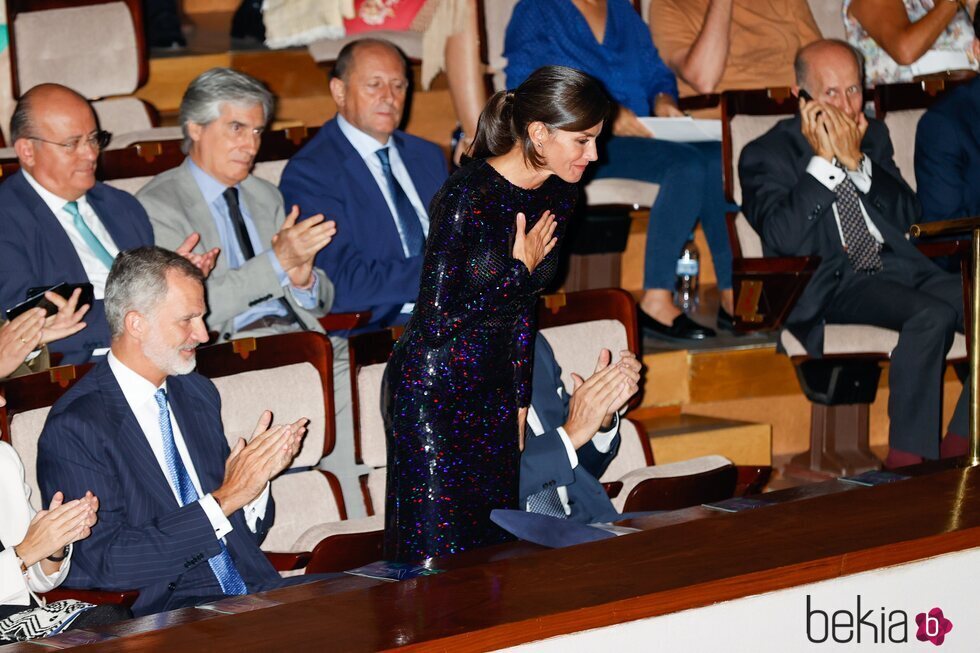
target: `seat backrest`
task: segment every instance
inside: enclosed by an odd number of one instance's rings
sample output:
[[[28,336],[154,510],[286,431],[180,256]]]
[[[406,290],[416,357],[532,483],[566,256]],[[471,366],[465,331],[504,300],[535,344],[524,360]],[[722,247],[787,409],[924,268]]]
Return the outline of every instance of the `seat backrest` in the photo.
[[[843,21],[843,0],[807,0],[814,19],[824,38],[846,40],[846,34]]]
[[[277,186],[278,186],[284,169],[289,160],[282,159],[274,161],[263,161],[255,164],[252,173],[257,177],[265,180]]]
[[[298,543],[300,537],[312,527],[321,524],[346,520],[346,511],[339,483],[331,473],[315,469],[308,469],[280,475],[271,482],[271,492],[276,504],[276,513],[274,522],[261,545],[262,550],[272,552],[299,552],[307,549]]]
[[[874,89],[874,103],[876,115],[881,118],[889,130],[894,152],[894,159],[904,179],[914,191],[917,187],[914,168],[916,133],[918,123],[927,109],[946,93],[963,83],[962,80],[935,79],[907,83],[880,85]]]
[[[599,350],[606,347],[613,355],[613,361],[618,359],[619,351],[629,348],[625,325],[615,319],[601,319],[592,321],[541,329],[539,335],[545,338],[551,346],[557,360],[562,369],[562,382],[570,393],[572,386],[571,372],[574,372],[587,379],[594,371]]]
[[[36,510],[41,510],[41,498],[36,469],[38,440],[51,406],[91,368],[91,363],[86,365],[57,367],[47,371],[9,379],[0,384],[0,388],[8,404],[0,410],[0,437],[12,445],[24,465],[25,480],[31,490],[30,502]]]
[[[631,471],[652,465],[654,461],[651,448],[644,429],[636,423],[628,419],[621,419],[619,432],[621,440],[618,453],[613,459],[599,480],[604,483],[617,481]]]
[[[144,132],[154,128],[153,119],[143,101],[135,97],[117,97],[92,102],[92,106],[97,116],[100,127],[115,134],[121,135],[133,132]]]
[[[381,409],[382,380],[386,365],[395,341],[394,333],[390,329],[356,335],[349,339],[352,403],[353,409],[355,461],[377,469],[386,465],[386,449],[384,427]]]
[[[272,410],[274,423],[290,423],[302,417],[310,420],[301,450],[291,464],[292,469],[313,467],[333,448],[335,435],[332,363],[332,350],[328,337],[312,332],[299,332],[255,338],[247,338],[201,348],[197,357],[197,370],[213,381],[222,398],[222,420],[230,447],[240,438],[250,436],[262,411]]]
[[[722,128],[723,174],[726,197],[740,205],[742,201],[741,189],[738,177],[737,165],[742,150],[746,145],[764,134],[781,120],[793,114],[796,110],[798,100],[793,96],[788,88],[773,88],[771,89],[744,91],[727,91],[722,94]]]
[[[143,187],[154,178],[151,176],[136,177],[120,179],[111,179],[106,181],[107,185],[124,191],[132,195],[136,195]]]
[[[8,2],[8,19],[14,76],[13,82],[16,97],[37,84],[49,82],[59,83],[74,89],[89,99],[131,94],[146,81],[148,70],[142,22],[142,12],[139,0],[66,0],[62,2]]]

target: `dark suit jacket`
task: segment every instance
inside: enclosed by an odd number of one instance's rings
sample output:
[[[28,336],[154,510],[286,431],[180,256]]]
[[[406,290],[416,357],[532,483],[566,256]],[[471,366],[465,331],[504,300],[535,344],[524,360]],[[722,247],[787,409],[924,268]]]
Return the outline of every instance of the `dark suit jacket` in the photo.
[[[314,137],[288,162],[279,184],[286,206],[299,205],[303,217],[323,213],[327,220],[336,220],[337,232],[330,244],[318,253],[315,264],[326,272],[336,288],[332,311],[340,312],[369,309],[372,313],[372,322],[365,330],[372,330],[389,325],[398,315],[403,304],[416,300],[421,272],[422,256],[406,257],[391,213],[381,191],[364,161],[343,134],[335,119],[324,124]],[[432,143],[397,130],[392,136],[422,202],[426,207],[448,177],[446,161],[439,147]]]
[[[934,104],[919,121],[916,134],[915,155],[915,169],[918,196],[922,206],[922,218],[926,221],[945,220],[980,215],[980,184],[976,183],[980,166],[980,78],[950,92]]]
[[[525,447],[521,457],[519,492],[521,507],[525,506],[530,495],[552,487],[566,486],[571,512],[569,519],[583,523],[608,522],[621,519],[598,480],[618,451],[620,436],[616,435],[608,453],[599,452],[591,441],[577,450],[579,464],[574,469],[570,466],[566,449],[557,430],[566,421],[569,397],[561,380],[561,371],[550,345],[540,335],[536,340],[531,404],[544,429],[544,433],[536,436],[528,426],[525,435]]]
[[[28,288],[54,285],[61,282],[84,283],[88,278],[72,243],[57,219],[21,173],[17,172],[0,185],[0,306],[5,310],[23,301]],[[85,196],[121,251],[154,243],[152,227],[142,206],[129,194],[98,182]],[[110,336],[102,300],[97,300],[84,317],[87,326],[81,332],[50,345],[52,351],[65,353],[63,363],[82,363],[89,359],[92,350],[109,346]]]
[[[167,479],[157,461],[106,360],[101,361],[55,404],[40,435],[37,468],[45,505],[56,490],[62,490],[68,498],[80,497],[90,489],[100,500],[99,520],[88,538],[76,543],[67,586],[136,589],[141,593],[133,609],[138,616],[195,604],[221,594],[221,589],[207,561],[221,550],[210,522],[198,501],[179,508]],[[221,424],[219,394],[211,382],[194,373],[168,378],[168,396],[205,494],[220,487],[229,451]],[[255,534],[250,531],[241,510],[229,517],[233,529],[226,537],[227,547],[250,592],[278,587],[281,580],[258,546],[271,524],[273,509],[271,505]]]
[[[786,325],[812,356],[821,356],[823,349],[823,314],[849,263],[842,247],[833,209],[836,195],[805,170],[814,153],[800,131],[799,116],[779,122],[768,132],[744,148],[739,161],[739,172],[743,195],[742,210],[761,238],[766,256],[819,256],[821,261],[817,270],[788,317]],[[861,200],[869,216],[882,235],[886,246],[911,266],[926,266],[935,272],[939,269],[904,238],[907,230],[919,217],[919,206],[914,194],[902,178],[893,160],[893,151],[887,128],[878,120],[869,120],[869,126],[860,147],[872,164],[872,183],[869,191]]]

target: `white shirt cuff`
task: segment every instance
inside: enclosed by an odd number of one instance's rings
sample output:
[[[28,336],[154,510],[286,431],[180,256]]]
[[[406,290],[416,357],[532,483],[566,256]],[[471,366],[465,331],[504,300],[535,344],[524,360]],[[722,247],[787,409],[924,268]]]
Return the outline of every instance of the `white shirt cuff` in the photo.
[[[563,427],[558,427],[557,432],[565,447],[571,469],[575,469],[578,465],[578,459],[576,450],[567,433]]]
[[[837,185],[843,181],[844,175],[844,171],[822,157],[814,155],[810,160],[805,171],[830,190],[835,190]]]
[[[304,308],[311,309],[315,308],[318,295],[318,288],[319,284],[318,275],[313,272],[313,285],[308,289],[301,289],[289,284],[290,291],[295,300]]]
[[[592,438],[592,442],[596,449],[601,453],[607,453],[611,450],[612,443],[619,431],[620,418],[617,412],[614,416],[613,423],[608,431],[601,430]]]
[[[216,539],[222,539],[233,530],[233,527],[223,512],[221,508],[211,494],[207,494],[198,501],[203,509],[214,530]]]
[[[267,510],[270,493],[270,484],[267,482],[263,491],[255,500],[244,507],[244,513],[247,525],[252,532],[256,532],[257,521],[265,515]]]

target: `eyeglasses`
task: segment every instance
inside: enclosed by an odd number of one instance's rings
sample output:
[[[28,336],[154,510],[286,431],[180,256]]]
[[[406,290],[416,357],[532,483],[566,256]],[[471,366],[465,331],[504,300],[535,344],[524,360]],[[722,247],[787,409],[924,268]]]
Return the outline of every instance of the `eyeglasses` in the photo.
[[[58,146],[64,149],[67,154],[74,154],[83,143],[97,152],[106,148],[112,139],[112,134],[104,130],[99,130],[87,136],[81,136],[75,137],[64,142],[58,142],[34,136],[27,136],[28,139]]]

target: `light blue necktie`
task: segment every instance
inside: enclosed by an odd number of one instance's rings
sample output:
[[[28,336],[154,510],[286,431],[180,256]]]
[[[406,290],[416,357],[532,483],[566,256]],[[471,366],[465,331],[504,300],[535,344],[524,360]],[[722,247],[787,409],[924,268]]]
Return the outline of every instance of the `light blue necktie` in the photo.
[[[110,254],[102,243],[85,222],[81,215],[76,201],[70,201],[65,204],[64,209],[73,219],[73,224],[85,242],[91,249],[98,259],[110,270],[114,259]]]
[[[425,238],[419,218],[405,191],[394,176],[390,163],[389,150],[386,146],[376,151],[389,187],[396,209],[395,217],[402,233],[409,256],[417,256],[422,254]]]
[[[178,492],[182,506],[197,501],[199,497],[175,444],[167,400],[166,391],[161,388],[157,390],[154,396],[159,408],[159,424],[162,436],[164,453],[171,481]],[[229,595],[247,595],[247,588],[230,555],[223,541],[219,541],[221,552],[208,560],[209,564],[219,583],[224,594]]]

